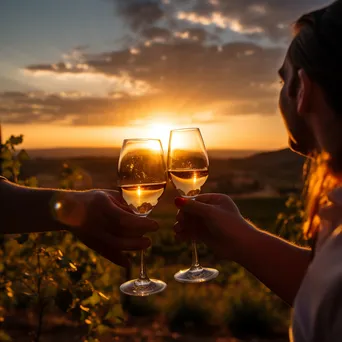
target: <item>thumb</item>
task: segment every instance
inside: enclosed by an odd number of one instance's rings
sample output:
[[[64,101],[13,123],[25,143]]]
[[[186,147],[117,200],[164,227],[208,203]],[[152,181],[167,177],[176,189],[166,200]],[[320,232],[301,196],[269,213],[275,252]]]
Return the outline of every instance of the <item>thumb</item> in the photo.
[[[201,217],[205,218],[211,215],[213,210],[213,206],[208,204],[193,200],[180,197],[175,198],[175,204],[178,208],[187,213]]]

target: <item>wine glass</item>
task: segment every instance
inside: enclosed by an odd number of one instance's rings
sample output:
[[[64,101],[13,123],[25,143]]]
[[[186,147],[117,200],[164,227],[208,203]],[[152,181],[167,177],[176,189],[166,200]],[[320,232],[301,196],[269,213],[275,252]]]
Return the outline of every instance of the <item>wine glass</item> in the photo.
[[[141,217],[147,217],[158,202],[165,189],[167,181],[167,176],[163,150],[160,140],[154,139],[128,139],[123,142],[118,165],[118,181],[122,196],[125,201],[133,213]],[[120,290],[127,295],[138,296],[146,296],[163,291],[167,285],[162,281],[148,278],[144,258],[144,251],[141,251],[140,268],[140,273],[138,278],[124,283],[120,286]]]
[[[200,194],[201,188],[207,180],[209,172],[209,161],[207,153],[201,133],[198,128],[182,129],[172,130],[170,135],[167,166],[169,178],[181,196],[181,197],[194,200],[198,194]],[[192,266],[188,269],[179,271],[174,277],[177,281],[185,283],[194,283],[205,282],[210,280],[216,278],[219,273],[216,269],[202,267],[199,263],[196,244],[196,240],[192,240]]]

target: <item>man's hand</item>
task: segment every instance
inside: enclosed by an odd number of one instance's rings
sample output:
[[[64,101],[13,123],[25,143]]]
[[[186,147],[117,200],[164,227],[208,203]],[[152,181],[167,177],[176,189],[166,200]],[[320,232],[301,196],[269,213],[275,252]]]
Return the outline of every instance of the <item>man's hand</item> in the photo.
[[[55,209],[56,217],[60,222],[70,227],[70,230],[85,244],[116,264],[125,267],[129,267],[129,259],[121,252],[126,251],[145,249],[150,246],[150,241],[147,237],[143,237],[144,234],[158,230],[158,224],[154,221],[147,218],[143,218],[131,213],[128,207],[122,201],[119,192],[115,191],[109,191],[93,190],[82,192],[67,192],[59,196],[53,204]]]

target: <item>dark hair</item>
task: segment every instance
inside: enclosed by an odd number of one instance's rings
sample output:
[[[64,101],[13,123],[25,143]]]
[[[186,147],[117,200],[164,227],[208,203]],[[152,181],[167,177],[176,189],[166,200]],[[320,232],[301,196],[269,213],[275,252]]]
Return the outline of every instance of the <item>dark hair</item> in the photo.
[[[342,70],[342,0],[338,0],[328,6],[304,15],[298,19],[294,26],[295,36],[289,48],[287,57],[295,70],[303,69],[311,79],[319,84],[325,94],[326,100],[330,107],[342,118],[342,90],[341,86]],[[316,153],[308,162],[304,169],[307,179],[305,188],[307,197],[307,219],[303,229],[308,238],[313,238],[316,234],[318,230],[320,222],[318,215],[318,211],[320,207],[328,202],[327,197],[327,193],[333,189],[339,183],[334,174],[342,172],[342,156],[329,156],[323,153]],[[298,85],[298,78],[295,77],[292,81],[293,83],[290,88],[295,89]]]
[[[288,58],[295,69],[304,69],[307,74],[323,88],[328,102],[333,109],[338,112],[342,112],[342,99],[340,85],[341,85],[342,69],[342,1],[339,0],[326,7],[302,16],[297,21],[294,25],[295,36],[290,46],[288,53]]]

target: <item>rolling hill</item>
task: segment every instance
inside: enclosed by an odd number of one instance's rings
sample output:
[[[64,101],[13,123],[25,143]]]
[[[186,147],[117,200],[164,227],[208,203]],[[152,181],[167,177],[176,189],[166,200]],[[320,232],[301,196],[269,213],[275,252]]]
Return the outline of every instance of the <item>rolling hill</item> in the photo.
[[[294,153],[288,149],[283,150],[253,154],[243,158],[224,158],[221,154],[221,158],[211,156],[210,161],[210,174],[209,181],[216,183],[224,179],[228,179],[237,174],[246,176],[257,180],[263,184],[268,184],[278,187],[299,185],[301,181],[302,169],[304,158]],[[68,157],[64,156],[54,155],[46,157],[37,157],[27,161],[23,166],[23,177],[37,176],[42,186],[58,186],[58,177],[65,163],[80,170],[88,181],[86,187],[113,187],[116,183],[116,171],[118,159],[118,155],[106,156],[99,154],[95,157],[89,156],[83,156],[75,152]]]

